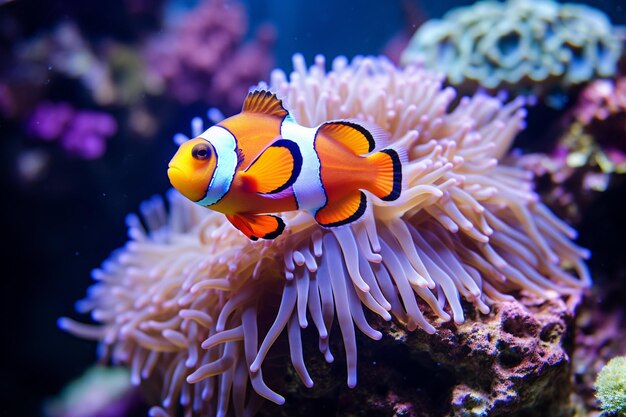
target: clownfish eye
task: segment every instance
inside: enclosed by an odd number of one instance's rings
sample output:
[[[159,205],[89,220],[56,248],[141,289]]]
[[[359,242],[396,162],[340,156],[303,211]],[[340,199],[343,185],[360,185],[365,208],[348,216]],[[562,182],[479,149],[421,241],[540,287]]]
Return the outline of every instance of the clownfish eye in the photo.
[[[205,160],[209,158],[211,153],[209,145],[204,143],[202,143],[195,145],[192,149],[192,156],[194,159],[201,160]]]

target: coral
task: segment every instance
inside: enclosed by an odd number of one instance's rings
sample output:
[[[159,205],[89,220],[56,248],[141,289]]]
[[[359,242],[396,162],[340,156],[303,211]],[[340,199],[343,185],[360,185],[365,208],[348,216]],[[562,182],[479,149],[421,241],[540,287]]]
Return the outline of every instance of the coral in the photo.
[[[106,59],[100,57],[85,38],[75,23],[69,20],[59,24],[49,33],[44,33],[15,45],[15,59],[24,73],[17,75],[17,79],[25,79],[30,83],[41,86],[49,83],[53,75],[58,75],[79,80],[91,94],[95,102],[101,105],[108,105],[114,103],[116,92],[115,85]]]
[[[169,193],[169,215],[159,198],[142,207],[144,222],[134,215],[128,219],[130,242],[93,274],[97,282],[78,306],[81,312],[90,312],[97,325],[86,325],[64,318],[58,324],[72,333],[100,341],[108,358],[130,367],[133,383],[155,384],[162,394],[160,404],[151,410],[153,416],[173,415],[180,406],[193,415],[225,415],[231,403],[236,416],[251,414],[259,407],[259,395],[280,405],[286,400],[267,386],[286,373],[281,334],[286,334],[293,372],[309,388],[314,383],[305,364],[303,334],[315,333],[318,347],[327,363],[334,360],[331,333],[341,331],[349,388],[357,384],[357,329],[372,340],[380,340],[384,334],[372,326],[374,316],[420,335],[435,333],[441,322],[465,323],[464,302],[473,314],[489,314],[490,306],[505,302],[517,303],[513,295],[522,290],[550,300],[564,294],[578,294],[590,281],[583,259],[589,254],[571,242],[577,233],[557,218],[533,194],[530,172],[498,163],[523,125],[523,98],[506,103],[483,94],[463,98],[455,108],[449,108],[456,96],[453,88],[443,88],[441,77],[412,66],[400,71],[384,58],[336,58],[329,73],[321,56],[308,70],[301,55],[294,57],[294,73],[273,72],[268,87],[276,92],[301,125],[313,126],[330,119],[354,117],[378,124],[390,134],[392,145],[408,150],[402,197],[393,204],[373,198],[361,223],[329,230],[320,228],[308,213],[286,213],[287,232],[273,242],[250,242],[216,213],[193,204],[174,193]],[[201,134],[202,120],[193,120],[192,135]]]
[[[27,131],[33,136],[45,141],[59,141],[62,148],[68,153],[84,159],[96,159],[102,156],[106,150],[106,140],[117,132],[117,121],[110,115],[103,112],[87,110],[77,110],[67,103],[54,103],[45,101],[38,104],[27,123]]]
[[[620,174],[626,173],[626,77],[620,77],[615,80],[596,80],[588,86],[583,91],[574,111],[574,117],[581,126],[586,134],[592,136],[597,145],[596,153],[593,157],[603,173],[609,174],[614,172]]]
[[[250,86],[267,77],[273,64],[270,52],[274,39],[274,30],[268,26],[260,27],[255,39],[243,44],[243,38],[246,33],[247,27],[243,6],[237,2],[221,0],[203,0],[173,23],[161,35],[153,37],[146,46],[146,62],[147,76],[151,79],[150,83],[163,85],[167,94],[184,103],[200,101],[228,112],[238,109]]]
[[[14,126],[25,127],[24,131],[16,132],[18,137],[32,136],[45,140],[55,140],[69,153],[85,159],[97,159],[106,152],[106,138],[116,133],[118,122],[123,124],[119,129],[132,132],[131,138],[153,138],[158,129],[170,120],[162,115],[174,114],[181,101],[185,103],[200,101],[229,113],[240,106],[249,86],[268,76],[272,65],[271,50],[275,36],[274,29],[267,25],[258,27],[256,36],[244,42],[247,26],[245,11],[241,3],[227,0],[208,0],[199,2],[176,22],[155,33],[145,33],[145,25],[128,25],[128,31],[121,39],[111,35],[87,36],[91,30],[82,31],[79,23],[66,19],[49,29],[39,31],[24,39],[17,38],[6,43],[6,60],[0,69],[0,118],[17,122]],[[139,21],[143,18],[167,20],[156,1],[126,0],[135,17],[121,16]],[[29,181],[39,176],[29,167],[22,179]],[[74,109],[97,106],[103,111],[91,112]],[[32,167],[32,155],[25,155],[26,166]],[[58,101],[60,96],[67,103],[51,105],[49,101]],[[118,114],[117,121],[110,118],[105,112]],[[16,20],[13,24],[18,27],[23,23]],[[47,130],[55,127],[63,132]]]
[[[596,199],[598,195],[613,186],[626,171],[626,78],[622,77],[615,80],[596,80],[585,87],[572,111],[563,117],[563,124],[568,126],[567,130],[559,137],[553,150],[547,154],[537,153],[520,156],[519,163],[527,169],[532,170],[539,178],[540,192],[551,208],[574,222],[579,221],[587,207]]]
[[[473,89],[478,85],[488,89],[530,90],[533,94],[542,94],[557,86],[564,88],[587,81],[598,76],[604,77],[614,75],[622,47],[606,16],[599,11],[585,5],[563,4],[547,0],[510,0],[504,3],[493,1],[482,1],[468,7],[458,8],[447,13],[442,20],[430,20],[418,29],[402,57],[402,64],[419,61],[429,68],[444,72],[451,84],[464,88]]]
[[[596,381],[595,386],[598,398],[601,403],[603,410],[623,416],[626,416],[626,357],[617,357],[610,360],[600,372]]]
[[[166,12],[163,17],[166,22],[162,30],[149,36],[141,35],[145,40],[137,44],[106,38],[97,43],[88,40],[73,21],[66,21],[47,31],[15,44],[12,49],[13,65],[22,69],[20,75],[10,72],[1,75],[10,83],[40,90],[57,78],[76,79],[87,90],[94,102],[101,106],[145,104],[146,95],[159,96],[164,92],[175,99],[186,104],[198,101],[230,111],[237,108],[245,96],[249,86],[267,77],[273,64],[271,50],[276,34],[271,25],[258,26],[256,35],[250,41],[244,41],[247,29],[245,10],[241,2],[225,0],[202,0],[176,19],[171,19]],[[14,105],[8,93],[15,93],[4,86],[6,80],[0,79],[0,112],[9,113]],[[147,8],[143,0],[127,0],[140,10]],[[150,11],[158,10],[152,1]]]

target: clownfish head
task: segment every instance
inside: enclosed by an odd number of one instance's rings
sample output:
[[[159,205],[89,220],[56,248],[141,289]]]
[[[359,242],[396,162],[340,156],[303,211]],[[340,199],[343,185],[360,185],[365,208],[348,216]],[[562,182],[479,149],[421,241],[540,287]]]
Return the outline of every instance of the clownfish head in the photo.
[[[217,163],[216,151],[213,145],[205,139],[201,138],[196,138],[183,143],[178,150],[169,163],[167,172],[170,181],[173,187],[190,200],[197,202],[204,198],[207,192],[215,171]]]

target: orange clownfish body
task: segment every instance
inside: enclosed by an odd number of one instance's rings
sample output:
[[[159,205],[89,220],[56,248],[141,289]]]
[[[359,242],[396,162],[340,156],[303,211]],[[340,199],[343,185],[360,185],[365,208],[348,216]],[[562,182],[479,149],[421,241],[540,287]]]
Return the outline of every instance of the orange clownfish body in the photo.
[[[402,163],[397,152],[391,148],[373,152],[384,138],[385,133],[377,127],[364,127],[363,123],[350,120],[329,121],[311,129],[297,124],[274,94],[267,91],[259,90],[249,93],[244,103],[242,112],[213,126],[197,137],[182,144],[170,162],[168,176],[173,186],[186,197],[201,205],[223,213],[234,226],[251,239],[273,239],[281,234],[285,226],[283,220],[273,213],[297,210],[309,210],[323,227],[336,227],[354,222],[364,214],[366,207],[366,195],[360,190],[367,190],[383,200],[392,201],[400,197],[402,178]]]

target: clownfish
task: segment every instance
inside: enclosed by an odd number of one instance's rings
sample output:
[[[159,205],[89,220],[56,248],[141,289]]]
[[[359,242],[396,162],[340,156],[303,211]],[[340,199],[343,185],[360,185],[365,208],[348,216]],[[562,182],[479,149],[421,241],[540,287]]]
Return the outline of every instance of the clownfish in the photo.
[[[367,205],[366,195],[360,190],[367,190],[382,200],[393,201],[400,197],[402,185],[402,161],[397,151],[390,148],[372,152],[386,140],[386,133],[380,128],[352,120],[333,120],[312,128],[299,125],[284,107],[275,94],[264,90],[256,90],[247,95],[241,113],[226,119],[208,129],[199,136],[182,143],[168,165],[168,176],[173,187],[186,197],[200,205],[223,213],[234,226],[250,239],[274,239],[284,231],[285,223],[276,213],[298,210],[308,210],[322,227],[330,228],[349,224],[359,219],[365,212]]]

